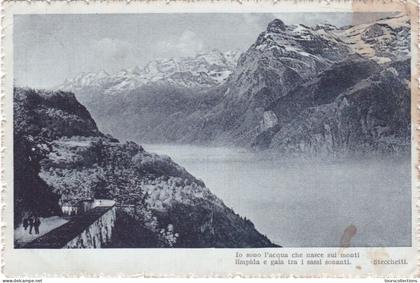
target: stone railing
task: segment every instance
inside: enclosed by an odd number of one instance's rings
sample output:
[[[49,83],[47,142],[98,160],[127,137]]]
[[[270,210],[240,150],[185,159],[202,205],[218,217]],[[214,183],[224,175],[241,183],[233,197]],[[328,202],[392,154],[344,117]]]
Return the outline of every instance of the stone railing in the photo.
[[[111,241],[111,240],[116,218],[116,208],[113,201],[105,201],[83,214],[75,216],[68,222],[27,244],[22,248],[45,248],[49,249],[64,248],[99,248],[103,247]]]

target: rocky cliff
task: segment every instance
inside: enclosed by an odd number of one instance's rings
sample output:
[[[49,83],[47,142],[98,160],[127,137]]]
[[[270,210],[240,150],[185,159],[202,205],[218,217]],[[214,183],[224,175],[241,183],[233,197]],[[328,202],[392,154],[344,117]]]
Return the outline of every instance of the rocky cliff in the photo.
[[[50,92],[16,88],[14,92],[15,176],[15,223],[19,223],[26,212],[36,213],[44,217],[60,214],[59,202],[75,202],[88,198],[112,199],[116,201],[117,208],[114,233],[108,247],[254,247],[275,246],[255,229],[252,223],[236,214],[206,188],[204,183],[193,176],[166,156],[161,156],[147,152],[138,144],[131,142],[121,143],[112,137],[101,133],[87,110],[76,99],[72,93],[64,92]]]

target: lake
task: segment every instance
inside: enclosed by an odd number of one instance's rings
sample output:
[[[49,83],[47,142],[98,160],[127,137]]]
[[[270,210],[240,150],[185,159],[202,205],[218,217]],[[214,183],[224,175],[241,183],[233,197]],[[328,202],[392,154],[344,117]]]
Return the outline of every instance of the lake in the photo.
[[[208,188],[236,212],[252,221],[258,230],[274,242],[285,247],[328,247],[339,246],[344,230],[353,224],[357,230],[351,241],[351,246],[411,246],[411,174],[409,158],[374,158],[341,162],[321,161],[286,160],[280,157],[274,158],[236,148],[190,146],[186,145],[143,145],[148,151],[167,155],[196,177],[203,180]]]

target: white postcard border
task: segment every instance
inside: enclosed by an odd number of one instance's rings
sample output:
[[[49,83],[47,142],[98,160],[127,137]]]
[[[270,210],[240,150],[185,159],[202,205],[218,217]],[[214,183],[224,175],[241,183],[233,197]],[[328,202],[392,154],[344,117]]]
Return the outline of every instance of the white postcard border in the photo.
[[[28,2],[3,2],[2,29],[2,113],[2,187],[2,245],[2,271],[8,276],[18,277],[23,276],[41,277],[62,276],[70,277],[81,276],[106,276],[199,277],[230,277],[234,276],[257,277],[286,277],[290,276],[309,277],[364,277],[368,276],[381,277],[387,276],[400,277],[411,277],[418,274],[419,259],[418,254],[419,233],[418,220],[419,215],[418,180],[419,173],[416,168],[418,161],[418,106],[418,70],[417,65],[418,19],[418,10],[416,4],[411,2],[362,1],[358,2],[342,1],[274,1],[202,1],[192,2],[152,1],[148,2],[136,1],[127,2],[119,1],[77,1],[68,2],[60,1],[38,1]],[[12,93],[13,89],[13,15],[20,14],[101,13],[173,13],[188,12],[192,13],[229,12],[233,13],[256,12],[312,12],[391,11],[398,10],[410,13],[412,21],[412,124],[412,247],[345,248],[292,248],[236,249],[95,249],[73,250],[33,250],[13,248],[13,133]],[[246,266],[234,265],[237,251],[243,254],[256,252],[267,253],[310,253],[314,252],[327,253],[360,253],[360,258],[352,259],[353,264],[346,266],[299,266],[287,265],[280,266],[250,265]],[[409,264],[389,265],[372,265],[373,259],[406,259]]]

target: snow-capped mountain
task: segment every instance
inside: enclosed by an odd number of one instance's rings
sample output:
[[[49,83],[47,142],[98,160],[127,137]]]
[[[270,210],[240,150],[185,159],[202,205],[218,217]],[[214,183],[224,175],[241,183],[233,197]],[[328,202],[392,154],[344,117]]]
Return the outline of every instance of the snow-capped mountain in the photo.
[[[259,39],[269,38],[268,44],[263,42],[263,52],[259,57],[271,56],[268,63],[279,62],[285,70],[292,70],[273,81],[271,73],[262,74],[270,69],[265,67],[257,72],[265,81],[259,85],[245,79],[246,85],[240,85],[240,89],[252,94],[248,119],[255,119],[245,128],[241,125],[241,136],[247,136],[246,140],[254,140],[253,146],[261,148],[271,148],[284,152],[334,152],[352,150],[366,150],[395,151],[408,146],[410,135],[410,91],[408,82],[410,78],[410,27],[407,16],[398,16],[380,20],[374,23],[338,28],[331,25],[319,25],[312,28],[301,25],[287,26],[278,21],[272,22]],[[254,54],[246,59],[255,62],[256,52],[261,46],[258,40],[245,55]],[[281,50],[280,54],[270,54],[270,49]],[[255,118],[255,113],[259,108],[262,113]],[[289,64],[289,57],[293,57],[293,64]],[[290,86],[289,81],[298,82]],[[241,69],[241,59],[237,68]],[[269,27],[275,23],[275,29]],[[245,62],[244,66],[251,66]],[[276,72],[282,68],[277,67]],[[291,73],[293,80],[289,79]]]
[[[188,57],[165,59],[154,60],[148,63],[144,68],[134,67],[130,69],[125,69],[113,74],[109,74],[104,71],[96,73],[82,73],[72,79],[66,81],[57,88],[63,90],[68,90],[78,92],[87,89],[100,88],[104,94],[108,94],[112,95],[126,92],[145,85],[158,82],[163,83],[167,83],[175,86],[189,88],[203,88],[210,87],[222,84],[232,72],[235,67],[239,55],[239,51],[230,51],[222,53],[216,49],[206,53],[201,53],[193,57]]]
[[[324,24],[311,27],[304,25],[287,25],[279,19],[273,20],[250,47],[240,55],[236,53],[223,54],[216,51],[191,58],[162,60],[151,62],[143,69],[126,70],[112,76],[102,73],[82,77],[69,87],[89,109],[101,128],[118,137],[151,142],[165,142],[234,145],[287,152],[332,152],[373,148],[379,150],[391,150],[409,145],[410,133],[409,107],[410,103],[410,28],[409,19],[403,15],[379,20],[372,23],[338,28],[332,25]],[[123,93],[131,95],[103,95]]]

